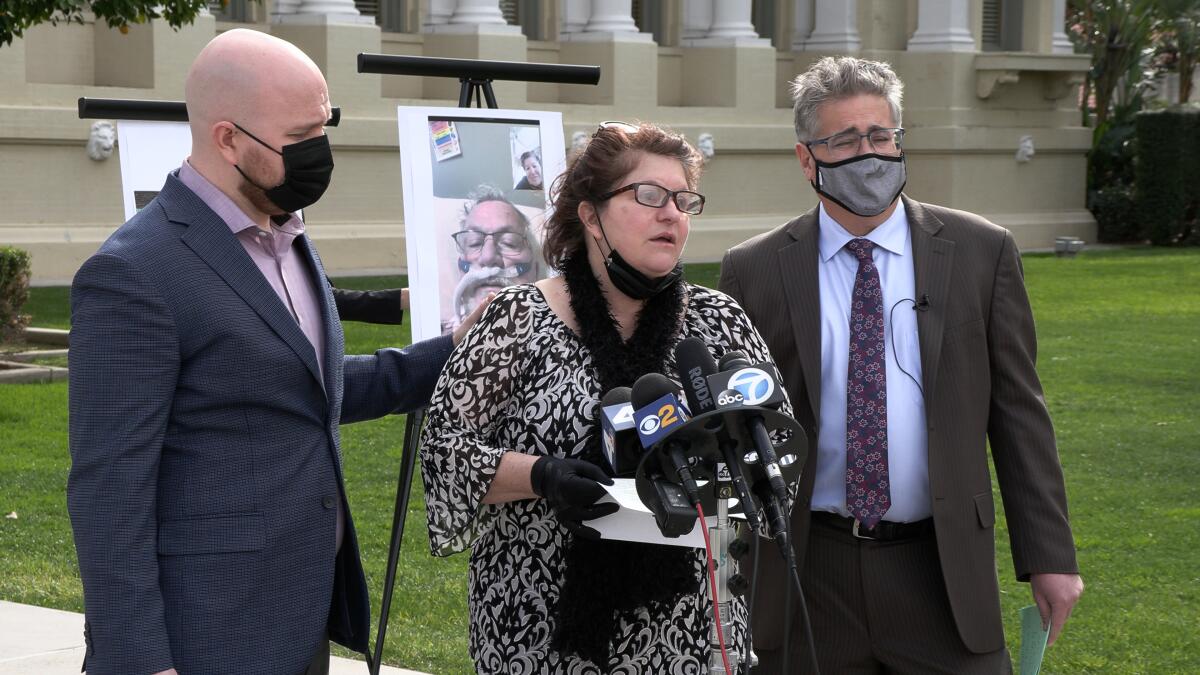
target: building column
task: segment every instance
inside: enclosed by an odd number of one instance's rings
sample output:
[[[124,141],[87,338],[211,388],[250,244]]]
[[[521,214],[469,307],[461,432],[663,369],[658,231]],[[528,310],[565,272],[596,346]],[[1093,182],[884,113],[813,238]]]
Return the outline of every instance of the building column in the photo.
[[[508,26],[502,12],[499,7],[498,0],[458,0],[455,10],[448,20],[448,25],[471,25]]]
[[[564,86],[560,88],[560,100],[564,103],[581,103],[619,106],[628,116],[649,115],[656,109],[658,98],[658,48],[651,33],[640,33],[632,16],[632,0],[591,0],[588,20],[581,30],[563,35],[560,48],[560,61],[564,63],[586,63],[600,66],[603,74],[598,86]]]
[[[295,14],[301,3],[301,0],[274,0],[272,8],[271,17],[273,22],[276,21],[278,16],[289,14]]]
[[[713,23],[713,10],[714,0],[691,0],[683,3],[682,12],[682,24],[681,39],[684,45],[690,40],[701,39],[707,35]]]
[[[793,29],[791,41],[791,51],[804,51],[810,35],[814,26],[814,0],[794,0],[794,6]]]
[[[439,26],[447,24],[450,18],[454,13],[456,6],[456,0],[424,0],[425,9],[424,18],[422,25],[422,32],[432,32]]]
[[[834,52],[857,52],[862,47],[857,28],[857,0],[815,0],[813,15],[813,29],[805,44],[805,51]]]
[[[519,26],[507,24],[496,0],[431,0],[431,15],[436,5],[440,17],[445,16],[445,22],[426,23],[423,56],[440,57],[523,62],[528,60],[526,39]],[[523,108],[529,99],[526,82],[502,82],[492,84],[498,104],[505,108]],[[452,78],[423,78],[422,90],[424,98],[458,100],[461,84]]]
[[[293,12],[278,15],[282,22],[289,22],[293,16],[323,16],[341,23],[374,23],[373,17],[363,17],[354,4],[353,0],[299,0]]]
[[[711,4],[711,24],[702,38],[683,39],[683,104],[692,106],[767,108],[774,105],[775,52],[769,39],[759,37],[752,23],[751,0],[719,0]],[[701,17],[698,11],[692,20],[698,23]]]
[[[1074,54],[1074,46],[1069,37],[1065,32],[1066,8],[1066,0],[1053,0],[1052,7],[1053,7],[1052,48],[1052,53]]]
[[[559,0],[562,19],[560,30],[560,36],[575,33],[582,32],[589,20],[591,9],[591,0]]]
[[[371,115],[368,111],[381,105],[381,75],[357,73],[357,54],[361,52],[381,52],[381,30],[375,23],[375,17],[360,14],[352,0],[300,0],[294,12],[272,15],[271,34],[294,44],[308,55],[322,71],[328,84],[332,105],[354,111],[355,115]]]
[[[573,35],[573,39],[587,37],[587,39],[606,39],[609,35],[619,39],[630,39],[642,41],[653,41],[649,33],[640,33],[632,16],[632,0],[591,0],[590,14],[587,23],[579,33]]]
[[[908,42],[908,51],[964,52],[973,52],[977,50],[976,41],[970,29],[970,0],[919,0],[917,29]]]

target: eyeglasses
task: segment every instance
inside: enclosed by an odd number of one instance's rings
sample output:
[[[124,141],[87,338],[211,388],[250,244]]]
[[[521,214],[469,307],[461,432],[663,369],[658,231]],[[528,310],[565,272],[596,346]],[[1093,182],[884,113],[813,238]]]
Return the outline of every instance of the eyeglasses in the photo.
[[[451,235],[455,242],[460,254],[471,257],[477,257],[481,252],[488,238],[492,238],[497,250],[504,257],[514,257],[529,252],[528,239],[522,234],[514,232],[487,233],[471,230],[462,230]]]
[[[831,156],[836,159],[847,159],[858,154],[862,139],[866,138],[873,152],[885,155],[900,155],[905,130],[901,128],[877,128],[861,134],[856,131],[843,132],[804,143],[811,151],[813,146],[822,144],[826,145]]]
[[[653,183],[635,182],[598,197],[602,201],[607,200],[622,192],[633,191],[635,200],[639,204],[654,208],[662,208],[672,199],[679,211],[691,215],[698,215],[702,212],[705,201],[705,197],[699,193],[688,190],[672,191]]]

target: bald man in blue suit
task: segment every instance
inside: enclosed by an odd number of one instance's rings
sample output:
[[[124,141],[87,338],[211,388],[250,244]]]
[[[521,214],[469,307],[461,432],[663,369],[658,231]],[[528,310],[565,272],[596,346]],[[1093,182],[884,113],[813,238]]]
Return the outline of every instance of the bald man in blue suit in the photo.
[[[320,259],[295,213],[323,194],[334,166],[323,126],[329,115],[328,91],[318,68],[296,47],[260,32],[237,30],[218,35],[198,56],[185,87],[194,147],[186,163],[170,175],[158,197],[122,227],[81,268],[73,281],[69,396],[71,469],[67,493],[85,598],[86,671],[91,675],[314,673],[327,669],[329,639],[365,653],[369,626],[368,595],[343,480],[339,425],[418,408],[426,403],[458,334],[366,356],[344,356],[342,328]]]

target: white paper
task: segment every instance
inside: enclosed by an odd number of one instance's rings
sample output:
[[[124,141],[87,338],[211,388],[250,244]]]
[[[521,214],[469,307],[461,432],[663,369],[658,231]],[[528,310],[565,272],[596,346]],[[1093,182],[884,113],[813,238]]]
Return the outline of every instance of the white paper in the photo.
[[[179,168],[191,152],[191,138],[189,124],[181,122],[167,122],[122,120],[117,122],[118,144],[124,210],[126,221],[138,212],[136,193],[143,193],[143,201],[160,191],[166,180],[167,174]]]
[[[612,486],[602,486],[608,493],[599,503],[616,502],[621,509],[608,516],[588,521],[584,524],[600,532],[601,538],[697,548],[704,548],[704,539],[698,522],[689,534],[674,538],[669,538],[662,535],[649,508],[643,504],[637,494],[634,479],[624,478],[616,478]],[[716,526],[716,515],[706,517],[710,527]]]

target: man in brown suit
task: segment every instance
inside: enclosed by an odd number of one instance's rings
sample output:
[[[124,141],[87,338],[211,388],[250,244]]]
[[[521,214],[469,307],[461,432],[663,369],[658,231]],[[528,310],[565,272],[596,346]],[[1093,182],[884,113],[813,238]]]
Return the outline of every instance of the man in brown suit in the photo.
[[[822,59],[793,82],[797,156],[821,206],[728,252],[722,264],[720,288],[737,299],[766,338],[812,448],[791,515],[794,545],[822,673],[998,673],[1012,670],[1002,628],[995,557],[994,510],[986,447],[989,440],[1005,509],[1018,580],[1028,581],[1053,643],[1082,591],[1053,431],[1035,368],[1036,339],[1018,251],[1009,232],[973,214],[916,202],[901,194],[905,181],[900,81],[887,64],[842,57]],[[773,549],[763,548],[753,635],[764,673],[781,673],[789,637],[791,671],[804,670],[810,663],[798,608],[784,618],[789,575]]]

